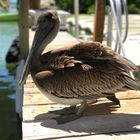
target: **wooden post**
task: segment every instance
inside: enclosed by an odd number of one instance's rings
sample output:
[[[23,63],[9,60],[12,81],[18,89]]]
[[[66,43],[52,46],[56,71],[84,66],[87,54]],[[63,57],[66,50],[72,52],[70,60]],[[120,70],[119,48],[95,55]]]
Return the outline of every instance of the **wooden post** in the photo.
[[[94,28],[93,41],[95,41],[102,42],[103,38],[103,34],[104,24],[105,14],[105,10],[106,0],[96,0],[96,5],[95,20]]]
[[[18,83],[21,77],[21,73],[22,73],[24,67],[25,59],[27,58],[29,47],[29,34],[28,17],[29,1],[27,0],[19,0],[19,31],[20,41],[20,45],[21,61],[19,63],[16,73],[16,104],[15,102],[16,113],[20,116],[18,117],[22,118],[22,114],[23,98],[24,88],[19,88]]]
[[[30,0],[30,9],[36,9],[40,8],[40,0]]]
[[[21,55],[21,59],[26,59],[27,55],[28,55],[29,45],[29,32],[28,17],[29,1],[27,0],[20,0],[19,3],[19,26],[20,42],[20,47]]]

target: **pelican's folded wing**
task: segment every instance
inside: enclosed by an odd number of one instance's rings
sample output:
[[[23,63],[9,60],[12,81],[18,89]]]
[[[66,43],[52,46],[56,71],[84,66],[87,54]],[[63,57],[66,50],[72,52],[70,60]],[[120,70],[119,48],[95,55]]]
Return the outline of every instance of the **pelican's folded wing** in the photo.
[[[87,63],[92,64],[92,62],[94,66],[94,62],[105,63],[109,63],[114,67],[118,67],[116,68],[121,69],[127,71],[133,71],[138,70],[135,64],[126,58],[115,52],[109,47],[106,46],[98,42],[87,42],[85,43],[80,43],[71,48],[67,53],[68,54],[71,56],[74,56],[76,60],[79,60],[83,62],[83,63]]]

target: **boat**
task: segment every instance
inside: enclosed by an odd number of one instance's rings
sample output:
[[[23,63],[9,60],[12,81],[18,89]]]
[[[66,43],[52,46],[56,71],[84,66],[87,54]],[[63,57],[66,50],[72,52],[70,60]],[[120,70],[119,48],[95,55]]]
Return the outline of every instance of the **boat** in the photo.
[[[18,13],[16,12],[14,13],[1,13],[0,16],[0,22],[3,21],[1,22],[13,21],[17,21],[18,19]]]

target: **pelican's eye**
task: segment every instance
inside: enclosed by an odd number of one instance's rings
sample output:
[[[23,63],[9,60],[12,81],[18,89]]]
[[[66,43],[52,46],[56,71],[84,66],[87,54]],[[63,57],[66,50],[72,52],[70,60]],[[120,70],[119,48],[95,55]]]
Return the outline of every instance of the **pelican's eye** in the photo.
[[[42,21],[44,23],[47,21],[45,17]]]

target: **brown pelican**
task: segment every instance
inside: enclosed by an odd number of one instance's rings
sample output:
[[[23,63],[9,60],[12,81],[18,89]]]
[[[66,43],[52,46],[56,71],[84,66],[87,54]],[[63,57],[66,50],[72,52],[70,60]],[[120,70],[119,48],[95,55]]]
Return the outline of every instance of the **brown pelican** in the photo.
[[[6,62],[9,63],[15,63],[19,61],[20,53],[20,47],[19,36],[17,36],[13,41],[6,55]]]
[[[19,84],[21,87],[24,84],[28,74],[30,72],[34,82],[44,95],[51,100],[57,103],[62,104],[70,105],[74,109],[76,105],[81,104],[74,116],[79,117],[83,112],[87,104],[96,101],[97,98],[106,97],[111,100],[118,104],[121,102],[116,98],[114,93],[121,90],[125,90],[130,89],[135,90],[139,90],[140,88],[139,82],[133,79],[129,76],[129,72],[132,71],[137,70],[137,68],[132,62],[111,50],[112,49],[98,42],[88,42],[76,44],[70,47],[65,47],[60,49],[56,49],[43,54],[42,53],[44,49],[56,36],[59,30],[59,19],[56,12],[49,12],[41,16],[38,20],[38,26],[35,35],[32,47],[26,61],[25,66],[21,80]],[[62,120],[61,122],[58,117],[59,123],[64,122],[64,118],[68,118],[68,114],[63,116],[61,116]],[[75,118],[70,115],[70,118]]]

